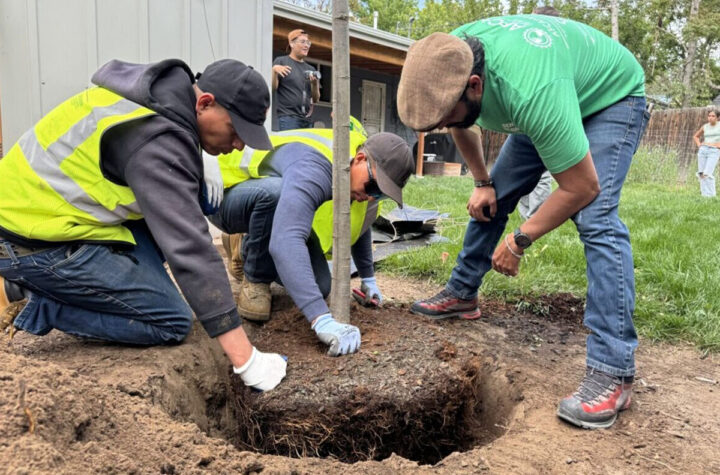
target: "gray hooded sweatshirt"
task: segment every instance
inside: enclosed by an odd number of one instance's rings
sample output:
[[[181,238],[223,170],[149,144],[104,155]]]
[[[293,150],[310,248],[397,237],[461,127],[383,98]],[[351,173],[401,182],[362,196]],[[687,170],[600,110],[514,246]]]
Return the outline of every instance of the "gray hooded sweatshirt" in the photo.
[[[101,166],[106,179],[131,188],[141,209],[150,232],[167,261],[174,277],[184,296],[209,335],[215,337],[241,325],[222,258],[214,246],[199,202],[203,177],[203,166],[195,108],[194,77],[188,66],[180,60],[167,60],[151,64],[134,64],[113,60],[100,68],[93,76],[92,82],[156,112],[158,115],[116,126],[104,134],[101,145]]]

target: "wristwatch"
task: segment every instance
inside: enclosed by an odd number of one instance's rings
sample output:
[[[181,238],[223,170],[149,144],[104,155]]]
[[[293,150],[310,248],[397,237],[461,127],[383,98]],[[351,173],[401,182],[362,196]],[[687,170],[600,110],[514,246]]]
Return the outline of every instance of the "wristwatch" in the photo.
[[[474,183],[475,187],[480,188],[480,187],[493,186],[494,184],[493,180],[491,179],[487,179],[489,180],[475,180]]]
[[[521,249],[525,249],[529,248],[532,244],[532,239],[526,234],[521,231],[518,227],[514,232],[514,240],[516,245]]]

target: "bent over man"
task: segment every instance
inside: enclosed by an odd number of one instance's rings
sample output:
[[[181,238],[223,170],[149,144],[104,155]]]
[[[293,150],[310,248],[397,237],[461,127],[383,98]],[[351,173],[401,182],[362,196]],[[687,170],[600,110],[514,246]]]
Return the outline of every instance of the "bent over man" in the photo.
[[[328,355],[335,356],[356,352],[360,345],[360,331],[354,326],[334,321],[325,300],[330,291],[331,281],[326,255],[331,251],[333,222],[332,197],[332,129],[306,129],[281,132],[270,135],[275,150],[268,152],[247,149],[218,157],[227,191],[219,211],[209,219],[226,233],[246,233],[242,245],[236,243],[229,251],[235,263],[242,259],[243,272],[236,266],[233,274],[242,281],[237,307],[244,317],[258,321],[269,320],[271,307],[270,282],[277,281],[282,284],[310,323],[320,340],[329,346]],[[352,255],[363,282],[363,289],[367,299],[382,299],[374,275],[370,227],[377,217],[379,200],[387,196],[402,206],[402,189],[415,168],[408,143],[392,133],[382,133],[369,137],[350,131],[350,149],[351,211],[351,229]]]
[[[261,353],[250,344],[241,324],[221,258],[212,243],[201,208],[203,173],[202,148],[213,155],[242,149],[247,145],[264,150],[272,147],[263,125],[269,104],[269,89],[259,73],[237,60],[220,60],[208,66],[197,82],[188,66],[177,59],[144,65],[110,61],[93,75],[94,86],[61,103],[21,137],[0,162],[0,299],[3,326],[43,335],[54,329],[79,336],[138,345],[180,343],[187,335],[192,325],[192,309],[210,337],[216,337],[246,385],[262,390],[273,389],[285,376],[286,362],[280,355]],[[165,258],[188,303],[184,301],[163,266]]]
[[[461,252],[446,288],[434,297],[413,304],[412,311],[434,319],[479,316],[477,292],[484,276],[491,268],[505,275],[515,276],[526,248],[568,219],[573,219],[586,252],[588,288],[584,323],[592,330],[587,340],[586,374],[575,393],[560,402],[557,416],[576,425],[590,428],[609,427],[616,419],[618,412],[629,407],[635,367],[634,354],[638,342],[632,319],[635,304],[633,263],[628,230],[617,215],[621,188],[649,117],[645,106],[643,70],[629,50],[590,26],[560,18],[534,14],[483,19],[463,26],[449,34],[436,33],[412,45],[404,66],[398,92],[399,113],[403,122],[417,131],[448,127],[475,180],[475,189],[468,202],[470,219]],[[560,185],[527,222],[503,237],[507,219],[521,196],[531,191],[547,168]],[[490,174],[485,167],[478,136],[466,129],[476,123],[484,129],[510,133]]]

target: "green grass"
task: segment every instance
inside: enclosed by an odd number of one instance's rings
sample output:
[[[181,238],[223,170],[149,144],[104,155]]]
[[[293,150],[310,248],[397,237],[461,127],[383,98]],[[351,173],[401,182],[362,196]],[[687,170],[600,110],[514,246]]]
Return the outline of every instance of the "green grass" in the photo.
[[[635,319],[638,330],[644,337],[655,340],[692,342],[702,349],[720,351],[720,257],[718,250],[720,239],[719,200],[701,198],[697,185],[677,186],[677,168],[666,162],[664,173],[654,173],[655,169],[647,164],[654,159],[652,153],[638,154],[621,199],[620,215],[630,229],[635,262],[636,290],[636,306]],[[465,206],[473,186],[470,178],[426,177],[421,179],[413,178],[405,189],[404,200],[410,205],[449,213],[450,217],[439,222],[438,231],[451,241],[395,255],[382,262],[380,268],[385,272],[443,283],[448,279],[460,249],[468,217]],[[509,278],[491,271],[486,275],[480,292],[484,296],[522,302],[524,297],[559,292],[569,292],[583,297],[586,289],[585,261],[582,247],[573,223],[567,222],[542,238],[530,248],[517,277]],[[510,217],[506,232],[522,223],[515,211]],[[449,255],[443,263],[443,252]]]

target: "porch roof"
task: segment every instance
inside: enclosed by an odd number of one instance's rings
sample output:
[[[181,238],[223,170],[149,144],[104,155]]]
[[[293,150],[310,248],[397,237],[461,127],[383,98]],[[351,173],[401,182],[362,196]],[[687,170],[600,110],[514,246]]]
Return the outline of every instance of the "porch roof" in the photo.
[[[350,62],[351,66],[393,75],[400,75],[408,49],[414,40],[376,29],[351,21],[349,25],[350,47]],[[328,14],[290,4],[281,0],[274,0],[273,7],[273,50],[280,51],[286,51],[287,43],[287,36],[291,30],[301,28],[309,33],[312,43],[309,58],[332,62],[332,16]]]

